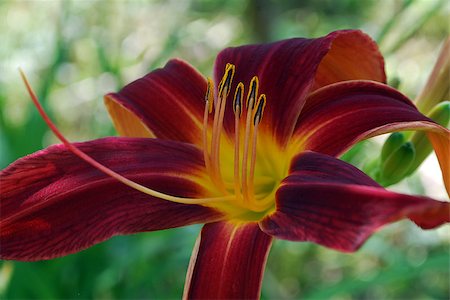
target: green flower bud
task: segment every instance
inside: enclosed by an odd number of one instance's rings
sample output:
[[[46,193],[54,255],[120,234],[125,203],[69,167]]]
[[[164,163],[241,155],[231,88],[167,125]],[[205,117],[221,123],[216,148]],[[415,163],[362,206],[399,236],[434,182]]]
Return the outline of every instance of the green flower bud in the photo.
[[[392,185],[398,182],[404,178],[407,174],[410,169],[411,165],[414,161],[415,156],[415,152],[414,145],[410,142],[405,143],[388,156],[386,160],[382,162],[380,169],[379,177],[378,181],[384,186]]]
[[[381,160],[382,162],[386,160],[389,156],[391,154],[396,150],[399,148],[404,144],[405,140],[404,134],[400,132],[393,132],[388,138],[385,142],[382,148],[381,153]]]
[[[450,101],[443,101],[435,106],[428,115],[428,117],[432,119],[439,124],[445,127],[449,126],[450,116]]]

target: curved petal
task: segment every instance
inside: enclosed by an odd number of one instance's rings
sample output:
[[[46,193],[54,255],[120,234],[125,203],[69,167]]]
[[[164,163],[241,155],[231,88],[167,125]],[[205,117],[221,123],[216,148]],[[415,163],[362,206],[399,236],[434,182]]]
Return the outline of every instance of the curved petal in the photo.
[[[272,238],[261,231],[256,223],[235,224],[224,222],[205,224],[195,246],[188,270],[183,299],[259,299],[261,284],[265,265],[271,244]]]
[[[281,145],[285,145],[293,131],[295,123],[304,104],[306,96],[311,89],[337,81],[353,79],[365,79],[385,81],[383,60],[374,43],[368,36],[357,30],[337,31],[321,38],[313,39],[296,38],[268,44],[243,46],[234,48],[228,48],[219,53],[215,65],[215,75],[216,83],[222,77],[227,63],[235,64],[234,89],[240,81],[248,88],[251,78],[255,75],[259,77],[259,92],[267,94],[267,101],[264,119],[260,125],[261,129],[269,131]],[[227,101],[228,106],[225,118],[225,130],[232,134],[234,129],[234,118],[232,106],[232,101]],[[234,90],[229,94],[234,95]]]
[[[63,145],[56,145],[18,160],[0,173],[0,181],[2,189],[0,205],[1,218],[0,225],[0,258],[30,261],[35,260],[48,259],[80,251],[115,235],[163,229],[217,220],[223,217],[215,210],[203,206],[180,204],[152,197],[130,188],[90,166],[71,153]],[[199,183],[204,169],[202,154],[195,148],[186,144],[148,139],[120,138],[106,138],[75,145],[96,160],[130,179],[161,192],[180,197],[200,197],[208,191]]]
[[[409,99],[394,89],[379,83],[368,81],[350,81],[335,84],[322,88],[309,96],[308,100],[296,125],[295,132],[291,142],[292,152],[296,153],[306,150],[310,150],[335,156],[339,155],[357,142],[367,138],[385,133],[402,130],[423,130],[427,131],[441,165],[444,181],[448,191],[450,191],[450,174],[449,155],[450,135],[448,130],[434,122],[420,113]]]
[[[204,104],[204,98],[206,91],[206,79],[192,67],[183,61],[174,59],[169,61],[163,68],[158,69],[127,85],[119,93],[111,93],[105,96],[105,104],[118,131],[122,136],[153,137],[191,143],[201,145]]]
[[[290,174],[282,183],[276,194],[276,211],[261,221],[260,225],[263,231],[278,238],[299,241],[310,241],[331,248],[346,252],[356,251],[364,242],[371,235],[381,226],[405,218],[410,218],[418,225],[426,229],[433,228],[450,221],[450,203],[437,201],[426,197],[406,195],[390,192],[381,187],[363,173],[351,165],[330,156],[312,152],[306,152],[297,156],[291,166]]]
[[[369,36],[358,30],[335,31],[329,35],[335,36],[335,37],[328,53],[322,60],[316,72],[313,90],[335,83],[342,81],[355,80],[370,80],[385,83],[386,79],[384,68],[384,59],[380,52],[375,42]]]

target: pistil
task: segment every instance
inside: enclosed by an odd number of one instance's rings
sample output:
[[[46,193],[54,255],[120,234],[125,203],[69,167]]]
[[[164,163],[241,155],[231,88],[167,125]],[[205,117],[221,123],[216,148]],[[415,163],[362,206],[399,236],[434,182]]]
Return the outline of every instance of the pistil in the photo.
[[[85,153],[76,146],[66,139],[49,117],[41,105],[35,93],[22,70],[19,70],[26,87],[32,100],[38,111],[51,130],[69,151],[108,176],[115,179],[124,184],[147,195],[164,200],[185,204],[201,204],[214,203],[233,200],[233,196],[212,197],[200,198],[187,198],[174,196],[163,193],[149,188],[131,180],[116,172],[103,165],[87,154]]]
[[[46,123],[68,150],[103,173],[134,189],[153,197],[163,200],[185,204],[197,204],[214,205],[219,203],[232,201],[241,207],[260,212],[264,211],[272,201],[274,195],[254,195],[254,175],[256,160],[256,149],[258,126],[261,120],[266,100],[265,95],[261,95],[258,100],[255,113],[253,113],[257,96],[258,82],[257,76],[252,79],[247,99],[247,113],[243,160],[242,165],[242,181],[239,180],[240,120],[242,112],[242,96],[244,92],[244,85],[240,82],[236,89],[233,106],[235,115],[235,130],[234,195],[229,194],[221,177],[219,159],[220,137],[222,129],[227,96],[231,90],[231,84],[235,69],[234,65],[228,64],[225,74],[219,86],[218,100],[217,101],[212,135],[211,156],[208,152],[208,117],[212,110],[214,100],[212,79],[208,79],[207,90],[205,97],[205,109],[203,123],[203,140],[205,165],[214,182],[224,191],[223,196],[218,197],[190,198],[179,197],[163,193],[149,188],[129,179],[100,163],[66,139],[50,119],[44,110],[24,74],[21,70],[21,75],[33,102]],[[247,180],[247,170],[250,132],[253,131],[251,152],[252,151],[249,176],[250,185]],[[241,183],[243,192],[246,188],[246,195],[242,201]],[[255,201],[256,197],[263,201]],[[249,201],[250,196],[253,200]]]

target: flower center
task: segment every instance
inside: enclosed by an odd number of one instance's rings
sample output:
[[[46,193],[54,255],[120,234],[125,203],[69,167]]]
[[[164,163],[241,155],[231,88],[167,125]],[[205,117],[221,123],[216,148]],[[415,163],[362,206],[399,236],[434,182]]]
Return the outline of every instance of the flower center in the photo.
[[[215,99],[213,81],[208,78],[207,91],[205,97],[205,106],[203,124],[203,149],[206,168],[211,180],[223,195],[235,194],[235,204],[243,208],[256,212],[266,211],[273,203],[274,196],[269,192],[255,193],[255,172],[257,153],[258,129],[262,119],[266,103],[266,94],[258,94],[259,82],[258,76],[254,76],[251,80],[245,104],[246,114],[245,122],[241,125],[241,118],[244,111],[243,99],[244,95],[244,84],[240,81],[236,87],[233,100],[234,124],[234,153],[232,166],[233,170],[232,182],[228,182],[222,175],[222,170],[220,161],[221,137],[223,127],[226,105],[235,73],[235,65],[227,64],[222,78],[218,86],[217,100]],[[212,129],[209,125],[209,116],[213,110],[214,105],[214,114],[212,122]],[[208,139],[209,135],[211,140],[209,146]],[[245,124],[245,129],[240,127]],[[210,135],[207,129],[211,129]]]

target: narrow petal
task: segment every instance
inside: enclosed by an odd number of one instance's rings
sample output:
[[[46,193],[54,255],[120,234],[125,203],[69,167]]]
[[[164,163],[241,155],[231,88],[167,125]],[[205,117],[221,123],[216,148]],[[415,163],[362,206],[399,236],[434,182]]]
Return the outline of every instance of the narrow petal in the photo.
[[[246,87],[253,76],[259,76],[260,93],[267,94],[267,102],[264,119],[260,126],[262,130],[268,130],[282,146],[287,142],[294,129],[295,123],[304,104],[307,95],[311,89],[321,87],[322,85],[344,80],[355,79],[385,80],[383,60],[372,40],[360,31],[351,30],[334,32],[324,37],[315,39],[308,39],[296,38],[263,45],[251,45],[225,49],[218,55],[215,66],[215,73],[216,83],[222,77],[226,63],[236,64],[236,72],[234,78],[235,88],[238,82],[243,82]],[[225,129],[232,134],[234,123],[232,101],[228,101],[227,113],[225,119]],[[230,95],[235,95],[233,90]]]
[[[261,221],[260,225],[263,231],[278,238],[299,241],[310,241],[331,248],[345,252],[352,252],[357,250],[377,229],[386,224],[406,218],[409,218],[425,229],[434,228],[450,221],[450,203],[438,201],[425,197],[400,194],[388,191],[381,187],[356,168],[346,163],[329,156],[312,152],[306,152],[297,156],[291,166],[290,174],[282,183],[276,194],[276,211]]]
[[[2,188],[0,204],[1,217],[0,226],[0,258],[26,261],[48,259],[80,251],[115,235],[157,230],[222,219],[221,214],[214,210],[203,206],[180,204],[149,196],[128,187],[99,171],[72,154],[63,145],[56,145],[18,160],[0,173],[0,181]],[[128,178],[155,190],[174,196],[196,198],[204,196],[207,192],[200,182],[204,168],[202,153],[192,146],[180,143],[148,139],[126,138],[106,138],[75,145],[99,162]]]
[[[151,137],[187,142],[200,145],[202,130],[202,121],[204,106],[204,98],[206,90],[206,81],[193,67],[180,60],[170,60],[164,68],[158,69],[127,85],[119,93],[111,93],[105,96],[105,103],[119,133],[126,136]]]
[[[304,150],[311,150],[335,156],[339,155],[357,142],[370,137],[390,132],[404,130],[426,130],[437,155],[443,172],[444,182],[449,192],[450,180],[449,152],[450,138],[449,131],[423,115],[418,111],[409,99],[394,89],[379,83],[367,81],[349,81],[328,86],[317,91],[309,96],[308,100],[296,125],[295,133],[292,140],[292,152],[297,153]]]
[[[261,231],[256,223],[236,224],[224,222],[206,224],[202,230],[193,252],[187,275],[184,295],[184,299],[259,299],[261,284],[265,265],[271,244],[272,238]]]

